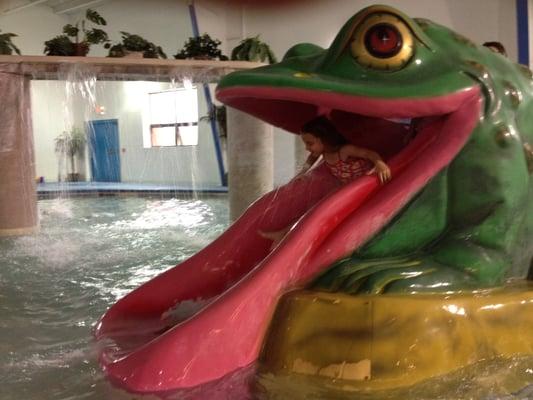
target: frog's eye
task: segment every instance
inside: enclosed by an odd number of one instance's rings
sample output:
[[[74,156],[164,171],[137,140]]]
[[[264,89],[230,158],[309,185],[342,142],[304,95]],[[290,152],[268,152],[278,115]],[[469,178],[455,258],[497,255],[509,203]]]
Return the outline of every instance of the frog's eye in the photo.
[[[368,30],[365,35],[365,46],[368,52],[373,56],[380,58],[389,58],[394,56],[401,50],[402,44],[402,37],[398,30],[393,25],[387,24],[377,24]]]
[[[366,67],[375,69],[392,71],[400,69],[409,62],[414,53],[414,45],[413,34],[405,23],[399,18],[392,14],[380,14],[371,14],[356,28],[351,45],[351,54],[358,63]]]

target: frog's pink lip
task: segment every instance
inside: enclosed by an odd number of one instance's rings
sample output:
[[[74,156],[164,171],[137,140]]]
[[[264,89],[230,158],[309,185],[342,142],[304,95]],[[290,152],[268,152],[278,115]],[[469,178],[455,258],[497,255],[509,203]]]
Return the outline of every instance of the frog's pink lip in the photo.
[[[325,114],[332,110],[338,110],[370,117],[383,118],[414,118],[443,115],[452,113],[460,109],[463,104],[474,97],[479,98],[479,88],[475,86],[450,94],[432,97],[418,98],[378,98],[295,88],[264,87],[258,86],[235,86],[217,90],[217,98],[222,102],[232,107],[250,114],[273,125],[294,133],[298,133],[302,125],[316,115]]]

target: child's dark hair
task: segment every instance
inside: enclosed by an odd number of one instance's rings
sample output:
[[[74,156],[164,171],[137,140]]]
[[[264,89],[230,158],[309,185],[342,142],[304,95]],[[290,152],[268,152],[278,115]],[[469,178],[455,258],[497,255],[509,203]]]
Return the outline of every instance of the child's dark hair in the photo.
[[[505,56],[507,56],[506,50],[504,46],[501,42],[493,41],[483,42],[483,46],[490,48],[490,49],[499,53]]]
[[[301,129],[301,133],[308,133],[318,138],[325,144],[334,147],[341,146],[347,143],[346,137],[342,136],[330,120],[323,116],[319,116],[310,121],[303,125]]]

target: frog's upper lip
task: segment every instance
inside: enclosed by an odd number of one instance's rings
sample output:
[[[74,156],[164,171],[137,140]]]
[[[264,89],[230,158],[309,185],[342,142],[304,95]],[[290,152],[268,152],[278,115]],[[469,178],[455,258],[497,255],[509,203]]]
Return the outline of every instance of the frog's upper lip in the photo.
[[[302,125],[317,115],[327,114],[332,110],[337,110],[369,117],[384,118],[415,118],[450,114],[460,109],[466,103],[473,98],[479,98],[479,88],[475,86],[449,94],[431,97],[417,98],[382,98],[352,95],[334,92],[311,90],[297,88],[268,86],[233,86],[217,89],[217,98],[225,104],[250,114],[273,125],[294,133],[298,133]]]
[[[415,98],[383,98],[352,95],[327,91],[321,91],[290,87],[262,86],[233,86],[219,88],[216,93],[219,100],[230,106],[250,114],[273,125],[298,134],[304,124],[319,115],[327,115],[345,136],[353,143],[362,147],[367,147],[379,152],[383,158],[387,159],[404,157],[412,134],[403,126],[386,121],[392,119],[420,119],[426,127],[422,132],[435,131],[432,135],[421,135],[426,139],[417,141],[427,143],[436,135],[457,144],[453,149],[449,148],[447,158],[450,160],[458,153],[472,132],[479,119],[482,100],[480,87],[474,86],[445,95]],[[426,129],[430,125],[437,126],[441,126],[437,129]],[[431,148],[434,153],[441,153],[439,148]]]
[[[347,230],[338,230],[332,237],[331,246],[342,246],[337,252],[325,251],[322,256],[327,258],[328,254],[343,254],[354,249],[378,231],[418,193],[429,181],[450,164],[468,141],[480,119],[483,101],[480,88],[475,86],[449,94],[427,98],[384,99],[305,90],[274,87],[231,87],[218,90],[218,99],[230,106],[236,108],[289,131],[297,133],[305,122],[322,113],[329,114],[334,123],[344,123],[345,129],[360,122],[371,122],[365,127],[367,139],[371,141],[377,138],[382,141],[375,147],[366,146],[378,151],[387,160],[392,172],[392,180],[364,202],[365,206],[357,208],[345,225]],[[396,141],[396,146],[388,145],[396,139],[390,133],[395,127],[385,120],[392,118],[417,118],[421,123],[414,137],[407,135]],[[345,186],[339,194],[347,195],[352,201],[362,195],[369,179],[378,180],[374,177],[367,176],[356,180]],[[316,262],[321,265],[326,265],[336,260],[319,258]],[[360,134],[349,138],[358,140]],[[362,229],[352,230],[353,225]],[[361,142],[351,140],[357,144]]]

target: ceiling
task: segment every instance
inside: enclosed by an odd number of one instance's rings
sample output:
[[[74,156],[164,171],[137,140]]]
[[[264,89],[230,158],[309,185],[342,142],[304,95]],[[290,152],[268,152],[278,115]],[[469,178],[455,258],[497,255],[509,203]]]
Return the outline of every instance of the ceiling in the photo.
[[[109,0],[0,0],[0,16],[8,15],[16,13],[25,9],[39,5],[48,7],[57,14],[66,14],[79,12],[79,11],[88,7],[93,7],[111,1]]]

